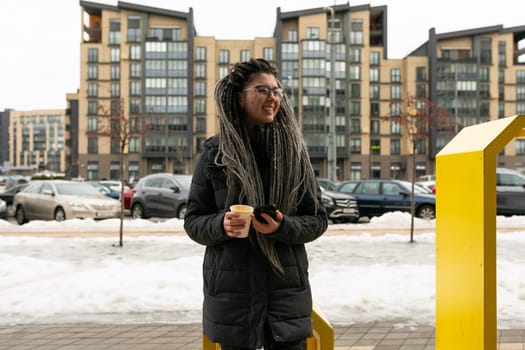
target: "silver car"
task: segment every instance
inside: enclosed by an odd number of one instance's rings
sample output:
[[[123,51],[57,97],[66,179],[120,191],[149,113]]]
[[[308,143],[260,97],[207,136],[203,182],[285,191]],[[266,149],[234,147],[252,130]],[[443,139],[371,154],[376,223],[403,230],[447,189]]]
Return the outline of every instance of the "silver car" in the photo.
[[[102,194],[90,184],[86,183],[63,180],[45,180],[41,181],[34,181],[24,190],[16,194],[13,202],[13,206],[17,223],[21,225],[31,220],[51,220],[62,221],[68,219],[78,218],[87,219],[87,218],[96,219],[117,218],[120,214],[120,201],[108,197]]]

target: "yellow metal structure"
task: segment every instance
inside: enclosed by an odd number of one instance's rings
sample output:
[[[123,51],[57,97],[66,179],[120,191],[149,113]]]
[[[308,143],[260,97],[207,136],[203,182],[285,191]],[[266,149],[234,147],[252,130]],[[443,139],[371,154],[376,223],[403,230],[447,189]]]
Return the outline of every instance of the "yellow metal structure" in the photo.
[[[436,159],[436,344],[436,350],[497,350],[496,258],[496,165],[497,155],[514,137],[525,136],[525,115],[517,115],[463,128],[439,153]]]
[[[334,331],[331,325],[319,308],[315,303],[312,312],[313,332],[313,336],[307,339],[307,350],[334,350]],[[202,339],[202,350],[220,350],[220,345],[211,341],[203,334]]]

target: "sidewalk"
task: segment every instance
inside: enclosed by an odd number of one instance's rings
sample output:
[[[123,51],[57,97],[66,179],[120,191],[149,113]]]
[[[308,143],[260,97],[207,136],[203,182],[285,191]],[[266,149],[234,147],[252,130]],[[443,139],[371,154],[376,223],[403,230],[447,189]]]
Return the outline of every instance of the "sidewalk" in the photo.
[[[201,324],[154,324],[126,325],[108,324],[104,325],[94,324],[68,324],[60,325],[0,326],[0,350],[115,350],[201,350]],[[424,326],[406,327],[401,328],[395,327],[393,322],[376,322],[344,326],[335,326],[335,350],[428,350],[435,349],[435,327]],[[498,330],[498,350],[525,350],[525,330]]]

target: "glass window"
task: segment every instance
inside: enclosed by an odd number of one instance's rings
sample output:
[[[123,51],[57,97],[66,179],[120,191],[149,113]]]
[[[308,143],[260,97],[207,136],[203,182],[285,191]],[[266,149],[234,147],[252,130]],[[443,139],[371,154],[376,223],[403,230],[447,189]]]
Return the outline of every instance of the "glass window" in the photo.
[[[380,133],[380,120],[376,119],[371,119],[370,122],[370,134],[373,135],[379,135]]]
[[[205,47],[197,47],[196,52],[196,61],[205,61],[206,59],[207,48]]]
[[[391,82],[400,82],[401,80],[400,73],[400,69],[396,68],[392,69],[391,70]]]
[[[98,152],[98,138],[96,137],[88,137],[88,153],[91,154],[97,154]]]
[[[121,40],[120,21],[120,19],[110,19],[109,24],[109,44],[111,45],[120,44]]]
[[[416,67],[416,80],[419,81],[426,81],[426,67]]]
[[[379,85],[370,85],[370,99],[379,99],[380,95],[380,90]]]
[[[97,131],[98,127],[98,122],[97,117],[88,116],[88,126],[87,130],[91,132],[93,132]]]
[[[380,53],[376,51],[372,51],[371,53],[370,51],[370,65],[379,65],[380,63]]]
[[[390,142],[390,154],[393,155],[399,155],[401,151],[400,148],[400,140],[398,139],[391,139]]]
[[[269,61],[274,61],[274,49],[272,48],[263,48],[263,58]]]
[[[139,42],[140,40],[140,17],[136,16],[129,16],[128,19],[128,26],[127,41],[130,42]]]
[[[350,62],[353,63],[360,63],[361,61],[361,49],[357,48],[352,48],[350,51]]]
[[[196,64],[196,78],[202,79],[206,78],[206,65],[204,64]]]
[[[96,101],[88,101],[88,115],[97,115],[98,113],[98,102]]]
[[[363,45],[363,20],[361,19],[351,19],[351,23],[350,42],[351,45]]]
[[[141,76],[141,65],[137,63],[131,63],[130,66],[130,77],[133,78],[140,78]]]
[[[319,39],[320,37],[319,27],[307,27],[306,30],[306,39]]]
[[[120,48],[111,48],[110,53],[110,61],[113,62],[120,62]]]
[[[391,88],[391,99],[400,99],[401,95],[400,96],[401,88],[399,85],[392,85]]]
[[[241,62],[249,61],[251,57],[251,54],[249,50],[241,50],[240,53],[240,58]]]
[[[96,48],[88,48],[88,62],[91,63],[97,63],[98,61],[98,49]]]
[[[229,64],[230,62],[230,51],[226,49],[221,49],[219,52],[219,64]]]
[[[377,68],[371,68],[369,74],[370,72],[370,82],[379,82],[379,69]]]
[[[141,58],[141,47],[139,46],[130,46],[130,59],[133,60],[140,60]]]
[[[291,42],[298,42],[298,34],[296,30],[288,30],[288,41]]]
[[[515,143],[516,147],[516,154],[519,155],[525,155],[525,139],[516,139]]]
[[[112,65],[111,68],[111,79],[114,80],[119,80],[120,78],[120,66],[118,65]]]
[[[206,96],[206,82],[204,81],[197,81],[195,85],[196,89],[196,95],[199,96]]]
[[[96,65],[88,65],[88,79],[91,80],[97,80],[98,78],[98,66]]]
[[[88,96],[91,97],[97,97],[98,95],[98,84],[96,83],[88,83]]]

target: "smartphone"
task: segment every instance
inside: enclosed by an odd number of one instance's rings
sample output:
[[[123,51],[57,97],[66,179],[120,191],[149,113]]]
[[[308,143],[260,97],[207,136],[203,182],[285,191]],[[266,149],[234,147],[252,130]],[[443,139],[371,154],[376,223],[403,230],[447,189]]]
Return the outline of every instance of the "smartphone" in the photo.
[[[275,205],[271,204],[272,205],[264,205],[255,207],[254,211],[254,215],[257,220],[263,223],[267,224],[268,222],[259,214],[264,213],[265,213],[269,215],[272,219],[277,220],[277,216],[276,212],[277,208],[276,209]]]

